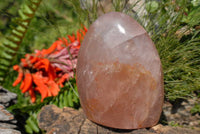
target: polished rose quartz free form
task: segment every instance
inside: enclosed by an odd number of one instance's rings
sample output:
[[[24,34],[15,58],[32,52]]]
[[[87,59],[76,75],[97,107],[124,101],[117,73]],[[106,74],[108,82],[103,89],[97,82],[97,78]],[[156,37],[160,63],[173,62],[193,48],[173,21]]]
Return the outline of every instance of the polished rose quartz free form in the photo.
[[[150,127],[156,125],[160,117],[163,101],[163,80],[161,62],[157,51],[153,43],[145,30],[132,18],[124,14],[115,12],[111,12],[100,17],[91,25],[86,35],[79,52],[77,70],[77,82],[81,105],[88,119],[99,124],[109,127],[123,129],[133,129]]]

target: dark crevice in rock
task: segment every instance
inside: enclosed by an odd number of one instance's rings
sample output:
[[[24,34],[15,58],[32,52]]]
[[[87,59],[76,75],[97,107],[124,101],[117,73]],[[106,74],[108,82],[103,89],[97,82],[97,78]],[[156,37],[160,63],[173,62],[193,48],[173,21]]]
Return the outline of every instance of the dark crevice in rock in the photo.
[[[79,127],[78,134],[81,134],[81,130],[84,123],[86,119],[84,119]]]
[[[98,126],[96,126],[96,128],[97,134],[98,134]]]
[[[181,105],[184,100],[185,99],[179,99],[177,100],[173,102],[172,101],[172,106],[171,113],[173,114],[177,113],[178,109],[182,108],[184,106]]]
[[[16,124],[18,122],[15,120],[5,121],[1,121],[0,119],[0,123],[7,123],[12,124]]]
[[[163,111],[162,111],[159,122],[160,123],[164,125],[168,125],[167,118],[164,113]]]

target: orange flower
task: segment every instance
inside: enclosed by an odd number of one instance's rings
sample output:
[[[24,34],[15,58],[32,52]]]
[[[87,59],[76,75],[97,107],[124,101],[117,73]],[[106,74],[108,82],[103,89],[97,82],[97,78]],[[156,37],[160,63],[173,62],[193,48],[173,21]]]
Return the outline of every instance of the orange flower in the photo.
[[[54,96],[58,95],[58,94],[60,90],[59,86],[61,87],[65,86],[62,84],[67,80],[69,80],[69,78],[74,77],[74,71],[76,67],[78,52],[80,48],[81,42],[83,39],[87,31],[87,30],[83,25],[83,29],[77,30],[76,34],[68,35],[68,39],[66,38],[60,38],[56,41],[47,49],[39,50],[35,50],[35,53],[31,54],[27,54],[24,56],[26,57],[21,59],[21,61],[20,65],[16,65],[12,68],[17,71],[18,71],[18,76],[14,83],[13,82],[13,86],[15,86],[21,82],[20,88],[22,91],[22,93],[28,92],[31,98],[31,102],[34,103],[36,100],[36,94],[37,92],[41,94],[41,101],[42,101],[47,97]],[[68,41],[69,38],[69,43]]]
[[[36,96],[33,88],[32,87],[29,89],[29,93],[31,98],[31,102],[34,103],[36,100]]]
[[[42,72],[37,72],[31,76],[33,76],[33,81],[36,85],[37,86],[44,85],[42,84],[47,83],[48,79],[48,77],[44,77],[42,76]]]
[[[72,36],[68,35],[68,37],[71,43],[75,42],[76,40],[76,38],[74,34]]]
[[[50,65],[49,67],[49,71],[48,69],[47,73],[50,80],[55,80],[56,76],[57,78],[56,73],[56,69]]]
[[[41,73],[40,72],[36,72],[38,73],[33,74],[33,80],[36,85],[35,90],[39,92],[40,93],[42,97],[41,101],[43,101],[44,98],[48,97],[48,93],[49,95],[48,90],[49,90],[47,86],[45,84],[48,80],[48,78],[42,77]]]
[[[23,93],[27,92],[31,87],[32,89],[32,75],[29,73],[25,73],[24,84],[23,88],[21,88],[22,92]]]
[[[52,96],[56,96],[60,90],[57,84],[52,80],[47,80],[49,79],[44,77],[40,74],[42,73],[37,73],[33,75],[33,80],[36,85],[36,88],[35,89],[40,93],[42,97],[41,101],[43,101],[44,98]]]
[[[39,69],[44,68],[47,72],[49,69],[50,64],[48,59],[43,59],[39,60],[35,65],[34,63],[34,67]]]
[[[88,31],[86,27],[84,25],[83,27],[86,33]]]
[[[53,52],[53,50],[54,52],[57,46],[57,44],[55,43],[53,44],[52,44],[50,48],[46,49],[43,50],[43,54],[49,54]]]
[[[21,68],[17,65],[13,66],[13,69],[17,71],[18,71],[18,76],[16,80],[14,81],[13,86],[16,86],[17,85],[22,81],[23,77],[23,72]]]
[[[61,77],[58,81],[58,85],[62,87],[64,87],[63,82],[64,84],[65,80],[69,79],[69,77],[70,77],[68,73],[67,73],[62,76]]]
[[[46,49],[45,49],[41,52],[45,55],[51,54],[52,53],[57,53],[61,50],[66,46],[68,46],[68,42],[67,39],[63,38],[61,39],[60,37],[59,40],[55,41],[51,46],[50,48]]]
[[[16,72],[17,71],[19,70],[19,65],[14,65],[13,68]]]
[[[13,86],[14,86],[18,85],[21,81],[23,77],[23,72],[19,72],[18,76],[14,83],[13,82]]]
[[[50,93],[48,87],[45,85],[42,85],[38,86],[34,89],[37,91],[41,94],[41,101],[42,103],[44,99],[49,96]]]
[[[60,91],[59,87],[53,80],[49,80],[47,84],[51,93],[52,96],[57,96],[59,91]]]
[[[28,67],[28,63],[27,63],[26,59],[22,58],[21,60],[22,66],[27,67]]]
[[[82,37],[81,32],[80,34],[78,30],[77,32],[77,41],[80,43],[82,39]]]
[[[80,32],[81,32],[84,37],[86,33],[85,31],[81,29]]]
[[[20,89],[23,89],[25,82],[24,84],[24,80],[21,82]]]
[[[33,55],[30,59],[30,63],[33,64],[41,59],[37,58],[39,57],[34,57]]]

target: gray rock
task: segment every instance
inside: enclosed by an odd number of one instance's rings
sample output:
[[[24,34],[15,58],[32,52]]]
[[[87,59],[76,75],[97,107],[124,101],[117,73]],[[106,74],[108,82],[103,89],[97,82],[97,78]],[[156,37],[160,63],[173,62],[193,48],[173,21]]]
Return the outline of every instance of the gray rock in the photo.
[[[1,128],[8,129],[12,129],[17,128],[16,124],[17,122],[14,118],[14,116],[6,110],[4,106],[0,104],[0,134],[1,132]]]
[[[9,91],[5,89],[1,86],[0,87],[0,104],[5,105],[3,106],[8,107],[11,105],[9,104],[16,103],[17,97],[17,95],[16,94]]]
[[[11,114],[6,110],[5,111],[5,107],[4,106],[0,104],[0,121],[9,121],[14,119],[14,116]]]
[[[1,123],[0,121],[0,128],[14,129],[18,127],[14,124],[6,123]]]
[[[20,134],[22,133],[16,130],[10,129],[1,128],[0,126],[0,134]]]
[[[1,86],[0,87],[0,134],[20,134],[22,133],[16,130],[13,130],[17,128],[16,122],[17,124],[17,120],[15,120],[13,115],[4,108],[8,107],[13,104],[16,103],[17,97],[17,95],[16,94],[9,91],[5,89]]]
[[[200,115],[198,114],[192,115],[190,111],[194,107],[195,103],[200,102],[200,99],[196,97],[194,97],[191,99],[185,100],[179,103],[173,105],[168,102],[165,102],[163,107],[163,111],[165,118],[166,116],[166,122],[167,120],[168,124],[176,124],[180,126],[191,128],[199,128],[200,124]]]

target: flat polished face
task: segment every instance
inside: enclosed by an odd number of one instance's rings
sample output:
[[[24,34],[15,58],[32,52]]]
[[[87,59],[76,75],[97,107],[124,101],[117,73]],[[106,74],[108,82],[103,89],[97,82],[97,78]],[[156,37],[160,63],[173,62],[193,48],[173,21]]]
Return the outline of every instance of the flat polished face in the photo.
[[[81,105],[88,119],[92,120],[92,121],[105,126],[122,129],[134,129],[154,126],[158,122],[162,110],[162,106],[164,98],[163,81],[161,62],[157,51],[152,41],[144,29],[132,18],[124,14],[116,12],[111,12],[100,17],[91,25],[85,37],[79,52],[77,70],[77,82]]]

